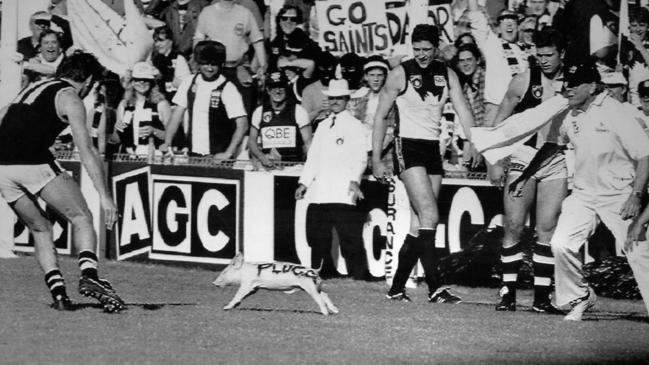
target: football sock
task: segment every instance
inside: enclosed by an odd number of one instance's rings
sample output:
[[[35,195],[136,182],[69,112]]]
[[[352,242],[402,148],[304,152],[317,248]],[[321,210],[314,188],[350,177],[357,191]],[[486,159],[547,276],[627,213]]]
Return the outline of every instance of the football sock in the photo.
[[[95,253],[90,251],[81,251],[78,257],[78,263],[81,270],[81,275],[87,277],[97,280],[98,278],[97,263],[98,259]]]
[[[55,300],[59,297],[67,297],[65,286],[64,279],[59,269],[53,269],[45,274],[45,281],[51,294],[53,299]]]
[[[503,247],[501,252],[502,272],[503,272],[502,277],[503,286],[506,286],[510,294],[515,295],[518,272],[523,262],[523,256],[520,243],[516,242],[513,246],[505,248]]]
[[[534,278],[535,298],[535,302],[548,301],[550,295],[552,280],[552,276],[554,272],[554,258],[549,243],[536,242],[534,246],[533,261]]]
[[[391,287],[389,291],[389,295],[394,295],[404,291],[406,282],[418,259],[417,247],[416,246],[417,237],[407,234],[403,244],[399,252],[399,257],[398,266],[393,279]]]
[[[419,234],[418,241],[420,258],[424,270],[425,280],[429,289],[429,294],[434,292],[440,287],[438,272],[438,261],[436,253],[435,241],[436,233],[436,229],[419,229]]]

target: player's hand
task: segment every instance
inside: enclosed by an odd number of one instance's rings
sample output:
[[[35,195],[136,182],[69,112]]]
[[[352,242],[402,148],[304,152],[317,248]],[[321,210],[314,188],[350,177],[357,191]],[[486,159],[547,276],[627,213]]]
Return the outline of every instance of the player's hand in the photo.
[[[631,252],[639,244],[646,241],[646,234],[647,228],[645,224],[641,223],[636,220],[634,220],[629,227],[623,250],[626,253]]]
[[[505,180],[505,175],[503,166],[499,163],[492,165],[488,165],[487,169],[488,177],[492,185],[499,187],[503,187]]]
[[[476,169],[482,162],[483,158],[482,156],[477,150],[472,143],[466,142],[469,144],[468,145],[465,149],[465,161],[469,162],[470,160],[470,165],[471,169]]]
[[[359,199],[360,200],[364,199],[364,195],[362,192],[358,183],[354,181],[350,181],[348,192],[351,193],[352,197],[352,203],[357,203]]]
[[[640,211],[641,205],[641,198],[634,194],[631,194],[622,207],[620,211],[620,214],[623,220],[631,218],[635,218]]]
[[[522,192],[525,185],[528,180],[526,179],[522,179],[520,175],[519,177],[512,181],[509,185],[508,192],[511,197],[520,197],[522,196]]]
[[[118,211],[116,206],[114,202],[110,196],[107,195],[102,197],[100,202],[102,207],[104,211],[105,222],[106,228],[111,230],[118,217]]]
[[[387,166],[384,161],[378,160],[375,161],[373,158],[372,163],[372,168],[373,176],[381,183],[386,184],[390,181],[392,174],[389,170]]]
[[[158,148],[162,154],[166,157],[173,159],[174,156],[173,151],[167,143],[162,143]]]
[[[296,200],[302,200],[307,190],[307,188],[305,185],[301,184],[300,183],[296,190],[294,196]]]

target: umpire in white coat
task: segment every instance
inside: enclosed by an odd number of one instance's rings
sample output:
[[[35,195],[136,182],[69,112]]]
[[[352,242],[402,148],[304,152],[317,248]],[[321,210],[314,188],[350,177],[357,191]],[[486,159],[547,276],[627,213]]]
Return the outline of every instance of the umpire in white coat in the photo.
[[[367,264],[362,235],[363,217],[355,205],[358,200],[364,198],[360,188],[361,178],[367,164],[367,150],[365,140],[365,128],[359,120],[353,117],[346,107],[350,97],[350,91],[346,80],[332,80],[327,91],[323,91],[328,97],[331,114],[319,124],[313,138],[295,195],[295,199],[302,199],[308,189],[311,203],[307,211],[307,240],[312,248],[312,267],[319,267],[324,260],[323,272],[325,276],[331,265],[331,250],[332,228],[336,229],[340,242],[341,251],[351,275],[354,279],[361,280],[367,277]]]

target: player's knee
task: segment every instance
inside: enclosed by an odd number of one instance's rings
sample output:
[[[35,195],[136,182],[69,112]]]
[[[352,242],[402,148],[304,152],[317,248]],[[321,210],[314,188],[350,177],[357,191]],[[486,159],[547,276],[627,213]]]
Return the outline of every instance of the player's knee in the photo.
[[[74,228],[79,229],[87,229],[85,228],[93,229],[93,223],[92,214],[88,211],[80,211],[73,214],[69,217],[70,222]]]
[[[506,219],[505,222],[505,227],[504,227],[511,236],[515,237],[520,238],[523,233],[525,226],[524,222],[523,222],[516,220],[510,219]]]

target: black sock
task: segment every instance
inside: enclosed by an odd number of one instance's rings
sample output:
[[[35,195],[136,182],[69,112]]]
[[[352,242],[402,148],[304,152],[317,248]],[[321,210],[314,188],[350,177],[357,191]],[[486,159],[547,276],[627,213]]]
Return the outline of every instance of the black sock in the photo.
[[[65,286],[64,279],[59,269],[55,269],[50,271],[45,274],[45,281],[52,296],[54,300],[61,297],[67,297]]]
[[[502,278],[503,286],[507,287],[509,294],[515,297],[518,272],[523,262],[523,256],[520,243],[516,242],[512,247],[502,248],[501,255],[502,268],[503,274]]]
[[[533,260],[534,280],[535,294],[534,298],[535,303],[541,302],[545,302],[550,300],[549,296],[551,291],[552,278],[554,271],[554,258],[549,244],[547,243],[536,242],[534,246]]]
[[[436,233],[436,229],[419,229],[419,234],[418,241],[420,258],[424,270],[425,280],[429,289],[429,293],[434,293],[439,288],[440,284],[438,269],[438,258],[436,252],[435,241]]]
[[[405,285],[409,276],[418,260],[417,245],[416,246],[417,237],[412,236],[411,234],[407,234],[403,244],[399,252],[399,257],[398,266],[393,279],[391,288],[388,293],[390,295],[394,295],[403,292],[405,289]]]
[[[78,260],[79,266],[81,270],[81,275],[96,280],[98,279],[97,263],[98,259],[95,253],[90,251],[83,251],[79,253]]]

